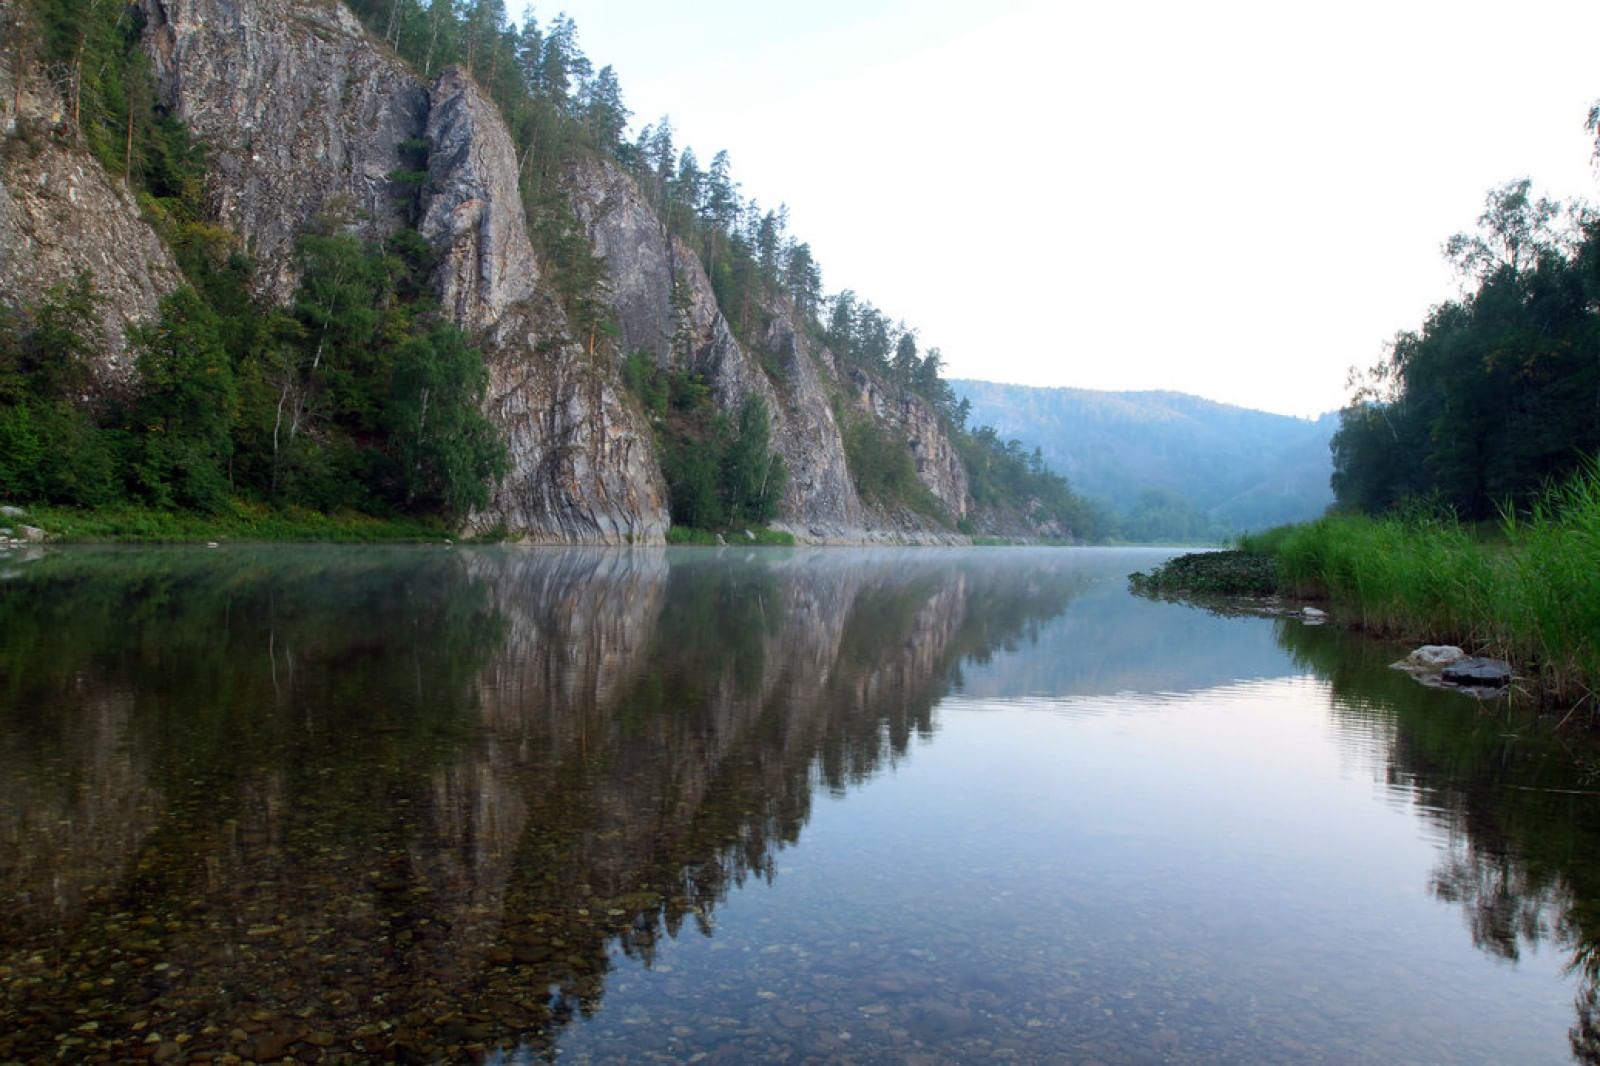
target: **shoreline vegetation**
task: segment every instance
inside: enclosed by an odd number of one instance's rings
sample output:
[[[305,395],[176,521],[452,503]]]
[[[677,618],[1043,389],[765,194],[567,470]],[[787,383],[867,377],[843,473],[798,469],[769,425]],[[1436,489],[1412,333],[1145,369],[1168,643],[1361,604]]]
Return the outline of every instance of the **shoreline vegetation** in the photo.
[[[379,542],[436,542],[462,539],[444,522],[414,517],[382,517],[350,511],[328,513],[295,507],[281,509],[236,500],[216,513],[166,510],[133,504],[87,509],[25,504],[25,517],[0,521],[4,525],[23,523],[45,530],[51,543],[174,543],[218,541],[375,543]],[[475,541],[493,541],[501,538],[490,534]]]
[[[12,507],[18,517],[0,517],[0,526],[15,530],[27,525],[44,531],[49,543],[123,543],[140,544],[209,542],[438,543],[487,544],[507,541],[504,531],[493,530],[477,535],[462,535],[443,520],[426,517],[378,516],[352,511],[327,513],[299,507],[279,508],[236,500],[218,512],[206,514],[129,504],[87,509],[32,504]],[[722,531],[726,544],[753,546],[795,546],[793,534],[760,526]],[[718,532],[674,525],[664,538],[667,545],[718,545]]]
[[[1142,594],[1175,597],[1275,595],[1328,602],[1336,620],[1378,636],[1423,643],[1452,644],[1513,663],[1530,696],[1541,705],[1595,711],[1600,698],[1600,464],[1592,462],[1568,480],[1550,487],[1521,513],[1508,509],[1497,525],[1475,526],[1446,513],[1415,512],[1375,518],[1340,514],[1240,538],[1236,550],[1179,556],[1151,572],[1129,576],[1131,588]]]
[[[31,527],[43,532],[45,541],[56,544],[174,544],[219,541],[247,542],[368,543],[435,543],[486,544],[512,541],[502,529],[474,535],[462,534],[444,520],[431,517],[381,516],[354,511],[323,512],[301,507],[276,508],[256,502],[235,500],[216,513],[169,510],[129,503],[96,508],[80,508],[29,503],[16,505],[0,501],[15,516],[0,516],[0,545],[7,539],[3,531]],[[752,524],[710,529],[681,525],[669,526],[662,543],[666,546],[731,546],[796,547],[801,542],[789,531]],[[1078,546],[1068,539],[970,536],[971,547]]]

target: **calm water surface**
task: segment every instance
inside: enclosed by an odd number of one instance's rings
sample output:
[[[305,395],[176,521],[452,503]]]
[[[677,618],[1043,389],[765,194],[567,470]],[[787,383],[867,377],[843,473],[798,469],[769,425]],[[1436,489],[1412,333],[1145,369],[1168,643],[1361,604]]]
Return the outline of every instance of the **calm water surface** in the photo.
[[[1283,620],[1229,617],[1128,596],[1123,577],[1161,557],[1140,550],[576,551],[243,548],[62,551],[0,558],[0,1061],[157,1060],[575,1061],[1600,1062],[1600,786],[1592,753],[1506,710],[1423,689],[1386,667],[1395,649]]]

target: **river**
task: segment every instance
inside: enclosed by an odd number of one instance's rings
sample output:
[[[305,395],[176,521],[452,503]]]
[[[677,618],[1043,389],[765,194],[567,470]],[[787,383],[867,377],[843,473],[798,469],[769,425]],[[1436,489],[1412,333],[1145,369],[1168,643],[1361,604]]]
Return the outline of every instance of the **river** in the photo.
[[[0,1061],[251,1060],[834,1062],[1600,1062],[1600,783],[1592,746],[1555,734],[1522,711],[1423,688],[1387,666],[1401,649],[1293,620],[1228,616],[1129,595],[1124,577],[1171,554],[1141,549],[584,550],[229,546],[222,548],[64,548],[0,558]]]

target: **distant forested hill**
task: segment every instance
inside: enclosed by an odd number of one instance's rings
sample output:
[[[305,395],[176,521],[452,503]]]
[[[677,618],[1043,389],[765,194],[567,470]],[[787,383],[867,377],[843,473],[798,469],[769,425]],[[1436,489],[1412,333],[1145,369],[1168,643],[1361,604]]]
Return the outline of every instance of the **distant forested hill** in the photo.
[[[1127,539],[1197,539],[1315,517],[1332,502],[1329,441],[1339,422],[1334,412],[1313,421],[1235,407],[1175,392],[1108,392],[1069,388],[1040,388],[955,379],[951,387],[971,404],[970,425],[992,425],[1003,439],[1018,438],[1028,449],[1038,448],[1050,467],[1066,475],[1074,489],[1099,500],[1114,514]]]

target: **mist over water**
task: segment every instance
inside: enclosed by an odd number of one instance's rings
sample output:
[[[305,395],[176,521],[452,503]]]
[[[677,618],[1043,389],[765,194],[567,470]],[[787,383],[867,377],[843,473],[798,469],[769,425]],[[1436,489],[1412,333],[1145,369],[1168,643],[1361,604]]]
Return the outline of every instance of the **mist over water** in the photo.
[[[840,1059],[1184,1061],[1597,1061],[1593,956],[1600,900],[1600,822],[1587,754],[1502,711],[1418,686],[1386,667],[1395,651],[1339,632],[1131,598],[1123,579],[1162,554],[1112,549],[630,551],[243,548],[59,550],[9,568],[0,587],[0,1020],[0,1059],[224,1055],[515,1061],[558,1052],[577,1061]]]

